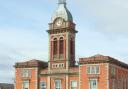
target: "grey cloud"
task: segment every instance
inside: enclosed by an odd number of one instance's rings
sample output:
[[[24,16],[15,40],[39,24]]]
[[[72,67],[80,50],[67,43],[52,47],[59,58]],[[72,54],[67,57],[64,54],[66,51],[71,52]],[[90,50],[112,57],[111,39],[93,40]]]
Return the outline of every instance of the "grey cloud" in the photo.
[[[21,50],[20,46],[18,46],[15,48],[10,45],[4,44],[5,43],[0,43],[0,82],[5,82],[10,83],[8,82],[13,83],[14,75],[14,68],[13,66],[15,63],[16,62],[24,61],[29,60],[32,58],[38,58],[42,60],[42,57],[46,57],[47,53],[42,51],[43,50],[39,49],[40,48],[36,46],[37,48],[37,49],[34,47],[36,44],[31,47],[25,48],[27,47],[22,47],[22,48]],[[33,47],[33,51],[32,49]]]
[[[4,56],[1,56],[0,54],[0,80],[1,78],[0,82],[11,83],[13,83],[12,78],[14,78],[14,74],[13,65],[14,61],[11,60],[10,57],[2,55]]]
[[[15,59],[11,56],[14,55],[18,55],[18,53],[15,49],[8,45],[0,43],[0,80],[1,78],[0,82],[9,83],[13,83],[13,80],[11,79],[14,79],[14,70],[13,66],[17,60],[18,59]]]
[[[111,33],[116,34],[120,34],[127,35],[128,33],[128,23],[127,25],[128,21],[128,1],[124,0],[79,0],[77,1],[76,1],[80,8],[79,9],[81,14],[79,15],[83,15],[85,21],[86,23],[86,19],[90,19],[92,18],[94,22],[95,25],[96,23],[96,25],[95,29],[99,30],[101,32],[107,32],[111,34]]]

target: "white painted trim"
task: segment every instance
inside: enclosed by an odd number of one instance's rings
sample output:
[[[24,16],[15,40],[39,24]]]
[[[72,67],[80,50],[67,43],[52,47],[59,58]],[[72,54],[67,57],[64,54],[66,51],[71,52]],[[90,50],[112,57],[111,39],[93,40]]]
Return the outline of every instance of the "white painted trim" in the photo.
[[[40,82],[39,89],[41,89],[41,83],[44,83],[45,85],[45,89],[47,89],[47,86],[46,81],[42,80]]]
[[[47,89],[50,89],[50,84],[51,86],[50,81],[51,83],[50,78],[50,76],[47,77],[48,81],[47,79],[48,82],[47,87]]]
[[[28,82],[28,89],[30,89],[30,81],[28,80],[23,80],[22,83],[22,89],[25,89],[23,87],[23,83],[24,81]]]
[[[58,41],[59,40],[58,35],[59,34],[55,35],[51,35],[50,36],[49,41],[54,41],[55,37]],[[55,36],[51,39],[50,39],[52,36]]]
[[[59,41],[62,36],[63,40],[65,39],[64,36],[64,35],[60,35],[59,37]]]
[[[100,65],[86,65],[86,72],[87,74],[98,74],[99,75],[100,74]],[[88,67],[90,67],[91,68],[90,71],[93,71],[91,70],[93,66],[94,67],[95,67],[95,73],[88,73]],[[99,72],[97,73],[96,72],[96,67],[94,66],[96,66],[99,67]]]
[[[90,89],[90,80],[96,80],[97,88],[95,89],[98,89],[98,82],[97,78],[91,78],[93,79],[89,79],[89,89]]]
[[[57,79],[57,80],[54,80],[54,89],[56,89],[55,86],[55,82],[58,81],[59,81],[60,85],[61,85],[60,88],[61,89],[62,89],[62,81]]]
[[[72,82],[77,82],[77,89],[78,89],[78,81],[76,80],[70,80],[70,89],[71,89]]]
[[[88,66],[100,65],[102,64],[100,63],[96,63],[98,64],[84,64]]]
[[[69,84],[68,79],[69,81],[68,76],[69,75],[66,75],[66,89],[68,89]]]

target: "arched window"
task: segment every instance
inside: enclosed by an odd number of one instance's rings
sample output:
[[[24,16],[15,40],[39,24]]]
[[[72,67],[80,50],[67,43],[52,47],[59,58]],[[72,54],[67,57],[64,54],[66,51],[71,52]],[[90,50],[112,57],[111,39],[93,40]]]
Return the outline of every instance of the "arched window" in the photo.
[[[59,53],[62,54],[64,53],[64,42],[63,37],[60,38],[59,47]]]
[[[57,38],[55,38],[53,42],[53,54],[56,55],[57,53]]]

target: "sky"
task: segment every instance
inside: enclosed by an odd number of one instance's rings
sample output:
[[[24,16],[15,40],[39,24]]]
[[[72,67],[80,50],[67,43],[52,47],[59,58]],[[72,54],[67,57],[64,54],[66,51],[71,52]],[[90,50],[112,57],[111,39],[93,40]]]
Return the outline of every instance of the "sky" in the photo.
[[[0,0],[0,82],[9,83],[13,83],[14,79],[14,69],[13,65],[17,62],[20,62],[29,60],[33,59],[37,59],[45,61],[48,61],[48,35],[46,31],[47,29],[48,31],[48,25],[51,21],[52,14],[53,14],[57,7],[57,0]],[[126,0],[67,0],[67,6],[71,13],[72,13],[74,21],[76,24],[76,30],[78,30],[78,32],[76,36],[76,60],[79,60],[79,58],[92,56],[97,54],[101,54],[106,56],[110,56],[115,58],[126,63],[128,63],[128,24],[127,26],[128,20],[128,1]]]

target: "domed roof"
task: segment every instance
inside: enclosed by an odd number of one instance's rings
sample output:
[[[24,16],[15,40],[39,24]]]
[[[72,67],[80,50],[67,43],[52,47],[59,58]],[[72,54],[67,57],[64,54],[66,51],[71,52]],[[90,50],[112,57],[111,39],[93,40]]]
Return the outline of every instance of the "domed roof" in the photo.
[[[73,18],[69,10],[67,9],[65,0],[59,0],[58,7],[56,11],[54,13],[52,17],[52,23],[53,23],[55,19],[59,17],[64,19],[66,21],[73,21]]]

